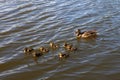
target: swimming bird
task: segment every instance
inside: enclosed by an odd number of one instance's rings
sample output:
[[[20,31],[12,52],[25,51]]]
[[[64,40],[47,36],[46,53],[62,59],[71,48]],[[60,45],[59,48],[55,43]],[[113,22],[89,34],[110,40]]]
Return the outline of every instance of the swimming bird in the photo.
[[[59,58],[68,58],[69,56],[69,54],[61,53],[61,51],[58,55]]]
[[[32,52],[33,59],[38,65],[38,58],[44,54],[39,52],[41,51],[36,50]]]
[[[80,28],[79,30],[78,28],[75,32],[75,34],[78,39],[81,38],[95,38],[97,35],[97,31],[96,30],[92,30],[81,32]]]
[[[72,47],[74,46],[65,42],[63,46],[66,50],[70,51],[74,51],[78,49],[74,47]]]
[[[24,49],[24,53],[26,54],[30,54],[35,50],[33,48],[29,47],[25,47]]]
[[[35,51],[32,52],[33,57],[39,57],[43,55],[42,53]]]
[[[59,47],[58,44],[56,44],[52,42],[49,43],[50,47],[50,48],[54,49],[54,50],[58,48]]]
[[[50,51],[46,48],[42,46],[42,47],[39,48],[39,49],[41,53],[46,53]]]

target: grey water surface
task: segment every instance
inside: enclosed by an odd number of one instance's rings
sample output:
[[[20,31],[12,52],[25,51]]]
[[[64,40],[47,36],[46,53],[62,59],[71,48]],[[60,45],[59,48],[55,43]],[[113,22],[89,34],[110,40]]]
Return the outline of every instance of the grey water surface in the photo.
[[[0,0],[0,80],[56,80],[120,80],[120,0]],[[70,56],[69,58],[63,60],[59,60],[57,56],[59,52],[66,51],[62,47],[57,50],[55,51],[51,51],[38,59],[38,63],[37,65],[31,56],[25,56],[22,50],[26,47],[38,48],[41,46],[47,46],[50,41],[60,44],[62,46],[64,41],[72,44],[79,49],[73,52],[69,52]],[[80,29],[84,31],[87,30],[92,30],[94,29],[98,31],[98,35],[97,39],[93,40],[87,40],[83,39],[79,40],[76,40],[74,32],[76,29]]]

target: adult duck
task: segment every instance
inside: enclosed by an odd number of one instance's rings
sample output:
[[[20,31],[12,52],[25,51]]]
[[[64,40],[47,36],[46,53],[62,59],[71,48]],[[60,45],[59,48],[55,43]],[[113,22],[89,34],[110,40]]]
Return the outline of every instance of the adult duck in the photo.
[[[81,32],[80,28],[79,30],[78,28],[75,32],[75,34],[78,39],[81,38],[95,38],[97,35],[97,31],[96,30],[92,30]]]

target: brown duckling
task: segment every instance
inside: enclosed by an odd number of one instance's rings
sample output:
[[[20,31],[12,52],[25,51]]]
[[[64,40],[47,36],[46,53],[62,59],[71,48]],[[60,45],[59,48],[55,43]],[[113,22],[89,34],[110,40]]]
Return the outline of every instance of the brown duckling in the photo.
[[[72,47],[72,44],[69,44],[65,42],[63,45],[63,47],[66,47],[64,48],[68,47]]]
[[[75,32],[77,38],[95,38],[97,35],[97,31],[96,30],[92,30],[81,32],[80,28],[79,30],[78,28]]]
[[[43,54],[36,50],[37,51],[33,51],[32,53],[33,59],[37,64],[38,62],[38,58],[43,55]]]
[[[63,46],[64,46],[65,49],[69,51],[74,51],[78,49],[76,47],[75,49],[72,45],[65,42]]]
[[[49,43],[49,44],[52,49],[57,49],[59,47],[58,44],[56,44],[52,42]]]
[[[68,58],[69,56],[69,54],[61,53],[61,52],[58,54],[59,58]]]
[[[25,49],[24,47],[24,53],[27,54],[31,54],[34,50],[34,49],[30,47],[26,47]]]
[[[50,51],[48,49],[44,47],[40,47],[39,49],[41,53],[46,53]]]
[[[32,53],[33,57],[39,57],[43,55],[42,53],[35,51],[33,52]]]

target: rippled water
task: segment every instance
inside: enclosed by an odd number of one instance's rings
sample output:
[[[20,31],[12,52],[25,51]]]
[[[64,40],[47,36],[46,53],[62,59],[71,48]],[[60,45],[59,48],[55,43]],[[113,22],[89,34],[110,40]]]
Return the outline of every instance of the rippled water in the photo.
[[[0,80],[22,80],[20,79],[29,80],[120,80],[120,0],[0,0]],[[66,41],[76,46],[79,50],[75,52],[70,52],[70,58],[60,61],[56,56],[59,52],[65,50],[61,48],[56,51],[51,51],[47,54],[43,56],[38,59],[38,65],[34,62],[31,56],[24,56],[23,51],[24,47],[30,46],[36,48],[43,46],[47,46],[50,41],[58,43],[62,45],[63,41]],[[99,34],[98,38],[95,40],[83,40],[77,41],[75,38],[74,31],[79,28],[83,30],[87,30],[96,29]]]

